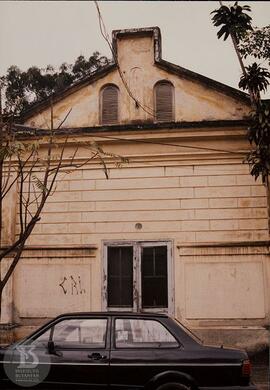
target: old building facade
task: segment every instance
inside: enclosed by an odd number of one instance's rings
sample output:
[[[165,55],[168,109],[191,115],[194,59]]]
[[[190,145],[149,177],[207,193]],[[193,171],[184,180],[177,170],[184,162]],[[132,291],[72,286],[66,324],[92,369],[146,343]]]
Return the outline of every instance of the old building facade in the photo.
[[[27,332],[47,319],[66,311],[120,310],[164,311],[184,322],[208,341],[223,342],[248,347],[266,344],[270,312],[269,284],[270,280],[268,213],[265,187],[250,176],[248,166],[242,163],[249,146],[246,137],[246,119],[250,109],[248,97],[243,93],[163,60],[161,56],[161,40],[159,28],[113,31],[113,44],[120,70],[113,64],[71,87],[54,99],[54,118],[56,126],[72,107],[64,127],[72,131],[71,151],[78,139],[87,141],[94,138],[105,150],[129,158],[119,169],[108,157],[109,180],[105,178],[104,173],[97,163],[92,162],[64,177],[46,206],[41,219],[27,243],[27,248],[6,290],[2,322],[15,322],[21,325],[16,331],[18,336]],[[23,125],[32,128],[47,129],[50,118],[49,102],[45,101],[24,114]],[[15,234],[16,207],[7,207],[6,212],[13,223],[6,233],[10,240]],[[82,148],[80,158],[86,157]]]

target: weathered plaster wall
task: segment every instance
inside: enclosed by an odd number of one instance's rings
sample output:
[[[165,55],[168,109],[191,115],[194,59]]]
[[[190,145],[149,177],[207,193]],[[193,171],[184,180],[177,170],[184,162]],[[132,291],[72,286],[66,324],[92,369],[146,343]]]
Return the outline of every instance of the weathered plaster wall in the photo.
[[[106,180],[104,173],[95,162],[64,177],[53,196],[49,198],[41,219],[26,244],[37,247],[48,246],[53,247],[51,254],[34,252],[22,261],[16,271],[13,279],[14,307],[17,320],[21,322],[25,318],[52,316],[64,311],[102,309],[101,298],[103,274],[103,240],[171,240],[173,244],[175,299],[175,316],[194,326],[207,326],[233,324],[251,326],[263,326],[269,322],[269,259],[267,248],[259,246],[254,242],[268,240],[267,213],[265,187],[250,176],[247,165],[243,165],[241,155],[198,150],[187,153],[185,145],[195,145],[234,150],[244,150],[246,143],[240,136],[242,130],[225,129],[221,130],[216,129],[208,133],[204,129],[204,141],[198,139],[198,131],[189,129],[189,138],[185,132],[180,135],[166,130],[151,136],[173,140],[184,146],[180,148],[150,144],[139,144],[137,148],[128,143],[107,141],[102,147],[130,158],[128,163],[119,168],[108,162],[110,179]],[[96,247],[89,257],[80,252],[80,246]],[[73,251],[57,252],[64,246],[74,247]],[[222,248],[227,242],[237,247]],[[205,249],[193,249],[204,244]],[[134,137],[131,132],[124,137]],[[142,225],[141,229],[136,228],[137,223]],[[254,248],[245,245],[254,243]],[[81,149],[80,157],[86,152]]]
[[[21,318],[48,318],[53,317],[60,313],[65,312],[94,310],[100,306],[99,297],[95,292],[100,288],[100,281],[96,278],[100,271],[93,251],[90,247],[87,249],[63,249],[59,248],[53,249],[33,250],[29,250],[24,253],[22,261],[19,264],[14,277],[14,286],[13,290],[14,298],[14,307],[16,319],[21,322]]]
[[[110,180],[106,180],[102,171],[85,169],[77,172],[59,185],[59,189],[49,200],[46,206],[40,223],[38,224],[28,242],[29,245],[55,245],[95,243],[100,238],[100,234],[105,237],[129,239],[134,237],[141,238],[159,238],[161,233],[170,236],[175,233],[181,242],[206,242],[262,240],[267,239],[267,213],[264,187],[254,183],[247,172],[247,167],[240,164],[224,165],[218,166],[210,164],[201,166],[184,166],[124,168],[110,170]],[[139,232],[134,228],[137,222],[143,223],[143,229]]]
[[[119,124],[146,121],[154,122],[154,102],[153,87],[160,80],[170,80],[175,87],[175,121],[192,121],[236,119],[241,119],[247,115],[250,109],[247,105],[196,81],[191,81],[165,71],[157,67],[154,62],[153,41],[151,37],[133,36],[118,40],[118,55],[120,67],[132,93],[146,109],[136,108],[134,102],[128,94],[125,88],[117,70],[112,71],[104,77],[83,88],[55,104],[54,108],[55,126],[61,122],[71,108],[73,108],[64,125],[66,127],[79,127],[96,126],[100,125],[99,116],[99,94],[102,87],[109,83],[115,83],[120,89],[119,104]],[[27,120],[26,124],[44,128],[50,128],[50,108]]]
[[[268,313],[269,299],[267,292],[269,288],[269,283],[267,276],[269,264],[268,257],[268,250],[264,247],[244,247],[240,245],[233,247],[210,247],[198,247],[178,246],[179,257],[175,264],[176,277],[180,282],[176,286],[177,305],[179,309],[178,316],[188,320],[192,323],[196,322],[202,325],[211,322],[217,324],[222,320],[228,325],[239,324],[244,321],[250,324],[263,324]]]
[[[98,310],[102,308],[101,294],[103,283],[103,240],[170,240],[173,245],[175,304],[175,316],[195,327],[205,329],[248,326],[255,340],[258,334],[269,321],[270,310],[269,293],[270,268],[268,248],[261,243],[268,238],[266,192],[262,184],[251,177],[247,166],[242,163],[247,145],[244,128],[208,128],[169,130],[165,128],[159,131],[131,132],[93,134],[94,139],[101,142],[106,150],[129,158],[129,163],[118,169],[108,160],[110,179],[106,180],[99,164],[94,162],[65,177],[58,183],[57,190],[49,199],[41,219],[27,243],[30,247],[52,246],[52,254],[37,252],[27,255],[16,270],[13,280],[14,310],[16,320],[26,325],[64,311],[77,310]],[[229,120],[242,118],[250,112],[247,106],[213,89],[166,72],[154,64],[152,37],[131,37],[118,40],[118,56],[121,68],[133,92],[143,105],[153,110],[153,88],[156,82],[164,79],[169,80],[175,85],[175,121]],[[107,83],[116,83],[120,90],[120,124],[135,122],[153,121],[153,117],[141,109],[137,109],[124,88],[117,71],[113,72],[65,98],[54,106],[55,125],[62,120],[71,107],[71,113],[65,123],[65,127],[99,126],[99,91]],[[49,127],[49,109],[27,120],[27,124],[44,128]],[[91,256],[84,255],[79,251],[82,246],[96,247]],[[110,141],[103,136],[126,138],[127,141]],[[64,246],[74,247],[74,251],[70,250],[59,254]],[[159,142],[172,143],[178,146],[160,146]],[[78,289],[79,279],[83,290],[76,290],[74,280]],[[80,149],[79,156],[85,157],[85,150]],[[146,139],[154,143],[137,143]],[[90,140],[89,135],[79,139]],[[143,226],[138,230],[137,222]]]

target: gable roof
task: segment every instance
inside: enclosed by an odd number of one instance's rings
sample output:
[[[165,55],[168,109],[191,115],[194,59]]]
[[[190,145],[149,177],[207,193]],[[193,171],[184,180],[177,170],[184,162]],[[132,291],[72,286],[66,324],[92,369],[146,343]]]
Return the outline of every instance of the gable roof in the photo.
[[[231,87],[202,75],[179,66],[162,59],[161,33],[159,27],[148,27],[144,28],[117,30],[112,31],[112,46],[115,58],[117,58],[117,40],[136,35],[139,36],[153,36],[154,48],[154,57],[155,65],[168,72],[191,81],[196,81],[206,86],[214,89],[236,99],[249,104],[249,95],[235,88]],[[62,91],[51,95],[47,98],[39,102],[34,104],[28,109],[23,112],[20,117],[20,122],[22,123],[36,114],[49,107],[52,99],[54,104],[71,94],[88,85],[93,83],[99,79],[104,77],[109,73],[117,68],[117,64],[114,60],[112,63],[83,78],[69,86]]]

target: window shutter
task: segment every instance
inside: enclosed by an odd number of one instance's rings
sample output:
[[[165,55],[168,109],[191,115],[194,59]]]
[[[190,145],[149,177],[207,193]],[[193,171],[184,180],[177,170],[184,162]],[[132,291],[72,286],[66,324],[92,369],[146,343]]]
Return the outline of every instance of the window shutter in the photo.
[[[101,120],[102,124],[113,124],[118,122],[118,91],[117,87],[113,86],[108,86],[103,89],[102,94],[102,111]]]
[[[156,97],[156,120],[159,121],[172,121],[173,119],[173,87],[170,83],[166,82],[161,82],[156,85],[155,89]]]

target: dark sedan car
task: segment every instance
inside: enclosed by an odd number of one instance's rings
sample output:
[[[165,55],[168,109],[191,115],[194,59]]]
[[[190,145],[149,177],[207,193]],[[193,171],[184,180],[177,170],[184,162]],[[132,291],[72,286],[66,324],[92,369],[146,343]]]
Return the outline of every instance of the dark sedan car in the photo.
[[[33,386],[41,388],[75,388],[98,388],[166,390],[208,389],[217,390],[256,390],[255,386],[250,384],[250,363],[245,351],[205,346],[182,325],[166,315],[116,312],[102,313],[80,313],[64,314],[49,322],[27,338],[1,351],[1,388],[11,388],[16,385],[27,387]]]

